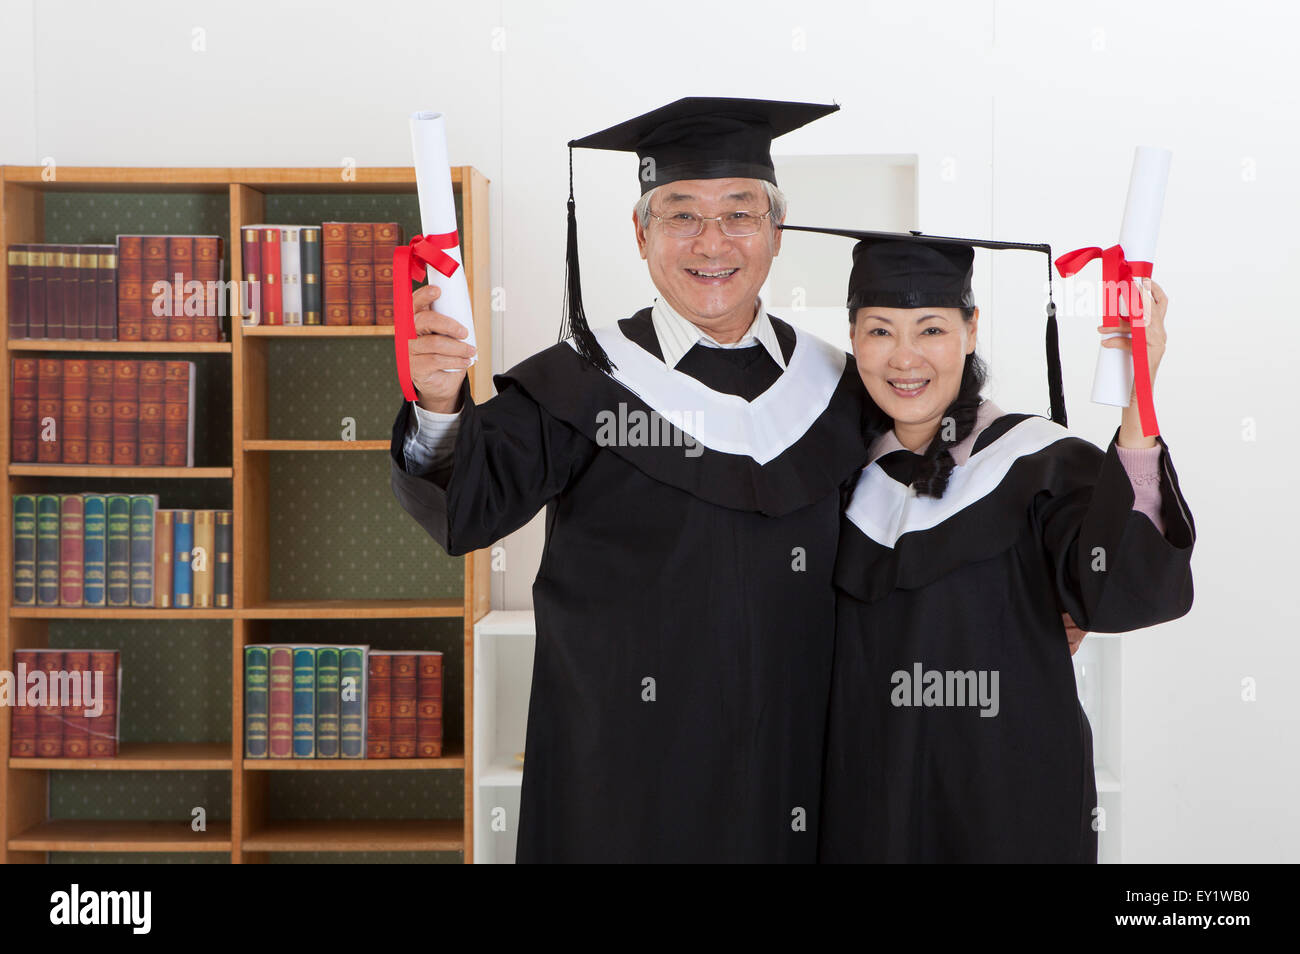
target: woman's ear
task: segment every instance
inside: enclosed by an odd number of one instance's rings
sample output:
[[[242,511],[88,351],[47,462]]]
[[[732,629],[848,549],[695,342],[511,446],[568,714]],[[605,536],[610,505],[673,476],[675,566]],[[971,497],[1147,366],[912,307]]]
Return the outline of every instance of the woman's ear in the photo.
[[[975,352],[978,327],[979,311],[978,307],[975,307],[973,316],[966,324],[968,332],[968,338],[966,352],[968,354]]]

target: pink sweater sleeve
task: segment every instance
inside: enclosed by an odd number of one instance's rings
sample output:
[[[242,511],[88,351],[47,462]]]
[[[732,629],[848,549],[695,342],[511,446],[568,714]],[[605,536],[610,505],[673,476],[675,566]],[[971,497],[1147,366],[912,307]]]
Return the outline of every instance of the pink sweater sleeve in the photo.
[[[1118,457],[1130,480],[1134,493],[1133,509],[1146,514],[1161,534],[1165,533],[1165,526],[1160,511],[1162,499],[1160,465],[1161,446],[1157,445],[1150,448],[1132,448],[1116,447]]]

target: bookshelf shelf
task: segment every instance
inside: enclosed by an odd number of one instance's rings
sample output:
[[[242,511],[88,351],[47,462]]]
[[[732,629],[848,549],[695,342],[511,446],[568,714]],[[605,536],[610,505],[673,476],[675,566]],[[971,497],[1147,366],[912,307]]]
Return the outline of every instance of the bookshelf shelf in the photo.
[[[234,619],[237,613],[231,608],[193,609],[167,609],[138,607],[104,608],[48,607],[12,606],[8,609],[10,617],[32,619],[105,619],[128,620],[157,619]]]
[[[8,349],[12,352],[41,351],[151,353],[232,353],[232,344],[228,342],[160,342],[58,339],[16,339],[9,342]]]
[[[100,852],[229,852],[231,848],[231,826],[229,821],[208,821],[206,831],[193,832],[189,822],[158,821],[56,820],[37,824],[8,839],[8,849],[13,852],[77,851]]]
[[[43,863],[47,852],[211,852],[237,863],[266,863],[273,852],[456,852],[464,863],[474,860],[473,737],[473,626],[488,611],[488,552],[450,558],[405,523],[385,523],[395,510],[382,457],[390,442],[282,439],[334,433],[341,417],[354,416],[362,433],[385,434],[400,401],[390,354],[380,361],[393,326],[244,326],[240,315],[229,316],[227,342],[134,342],[7,338],[7,255],[0,255],[0,340],[6,360],[26,353],[187,354],[200,365],[199,397],[208,399],[205,422],[216,427],[201,449],[217,467],[124,467],[10,462],[10,368],[0,378],[0,473],[7,475],[9,493],[77,492],[80,478],[152,482],[164,506],[222,507],[234,512],[234,606],[220,609],[95,609],[13,606],[11,560],[0,561],[0,669],[11,668],[13,649],[101,643],[106,629],[123,649],[124,680],[194,669],[193,652],[211,648],[203,620],[228,634],[229,646],[217,644],[219,671],[203,670],[187,684],[214,695],[187,701],[163,717],[194,724],[167,738],[220,739],[229,724],[230,742],[121,743],[115,759],[10,759],[10,708],[0,708],[0,863]],[[112,241],[112,234],[221,234],[226,239],[226,280],[242,278],[242,228],[258,221],[401,221],[408,239],[420,224],[412,168],[208,168],[0,166],[0,234],[4,243]],[[275,642],[368,642],[377,648],[438,648],[456,654],[443,673],[448,736],[441,759],[245,761],[243,733],[243,649],[249,644]],[[208,822],[208,832],[191,832],[188,806],[171,821],[132,821],[137,802],[112,796],[126,776],[104,776],[103,772],[169,773],[167,783],[211,784],[207,772],[229,796],[229,821]],[[452,168],[466,273],[483,353],[490,351],[488,181],[472,167]],[[89,791],[109,803],[96,820],[50,817]],[[470,371],[471,392],[481,401],[491,394],[491,368],[481,361]],[[0,510],[0,545],[11,546],[12,516],[7,500]],[[334,799],[329,821],[306,820],[320,799]],[[410,781],[439,795],[411,808]],[[278,599],[348,593],[412,598]],[[364,574],[394,562],[403,573],[367,579]],[[361,535],[370,557],[341,552]],[[336,520],[362,520],[357,529],[330,534]],[[334,464],[358,490],[339,492]],[[314,459],[307,453],[340,451],[376,452]],[[332,362],[353,377],[311,372]],[[307,403],[302,381],[325,381]],[[292,337],[316,342],[304,350],[283,343]],[[134,689],[124,696],[124,712],[141,699]],[[461,816],[382,820],[382,816],[442,816],[456,811]],[[112,779],[112,791],[93,787],[96,779]],[[334,488],[313,493],[288,490],[297,486]],[[141,666],[125,657],[134,642]]]
[[[459,618],[465,613],[463,600],[447,598],[427,600],[330,600],[273,601],[238,610],[237,615],[243,619],[382,619]]]
[[[244,759],[243,764],[244,771],[395,771],[457,769],[463,770],[465,766],[463,746],[449,742],[444,745],[445,756],[437,758],[401,759]]]
[[[242,841],[244,849],[252,851],[460,851],[466,847],[461,819],[434,819],[430,820],[345,820],[273,821],[244,837]]]
[[[118,755],[113,758],[9,758],[9,767],[13,769],[59,769],[87,771],[228,771],[232,768],[231,742],[204,742],[200,743],[125,743],[119,746]]]
[[[225,479],[233,478],[233,467],[159,467],[26,463],[10,464],[6,468],[10,476],[85,477],[138,478]]]
[[[388,451],[390,445],[388,440],[288,440],[259,439],[243,441],[243,450],[250,452],[319,451]]]

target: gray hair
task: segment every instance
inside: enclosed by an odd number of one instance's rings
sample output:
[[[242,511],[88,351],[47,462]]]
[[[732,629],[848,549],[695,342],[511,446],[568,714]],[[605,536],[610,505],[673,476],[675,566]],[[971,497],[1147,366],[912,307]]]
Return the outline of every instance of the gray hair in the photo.
[[[783,193],[775,184],[765,180],[759,180],[768,199],[773,228],[784,219],[787,207],[787,201]],[[635,206],[635,213],[640,226],[644,229],[649,227],[651,200],[663,186],[659,186],[642,195]]]

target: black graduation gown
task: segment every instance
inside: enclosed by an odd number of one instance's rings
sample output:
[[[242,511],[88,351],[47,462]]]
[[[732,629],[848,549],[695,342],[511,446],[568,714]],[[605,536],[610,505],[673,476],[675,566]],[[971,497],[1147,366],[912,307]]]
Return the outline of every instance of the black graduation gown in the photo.
[[[842,495],[865,462],[875,411],[847,354],[773,319],[789,367],[784,373],[760,345],[743,349],[692,348],[675,370],[666,368],[646,309],[596,334],[616,365],[615,377],[592,368],[564,341],[494,377],[499,395],[478,407],[463,388],[464,407],[448,485],[406,473],[401,447],[410,408],[405,403],[392,432],[392,486],[401,505],[452,555],[486,547],[521,526],[546,505],[546,541],[533,592],[537,637],[528,719],[517,847],[517,861],[813,861],[834,620],[832,577]],[[656,445],[630,431],[621,445],[599,430],[613,416],[654,409],[670,420],[717,428],[691,457],[681,430]]]
[[[1080,705],[1061,613],[1067,611],[1085,632],[1125,632],[1180,617],[1191,608],[1193,590],[1189,562],[1196,530],[1164,441],[1160,461],[1164,537],[1146,515],[1131,509],[1135,495],[1112,442],[1105,452],[1042,417],[1006,413],[978,434],[967,463],[955,469],[944,499],[918,498],[909,486],[919,455],[895,449],[864,468],[845,514],[835,572],[837,619],[819,856],[825,862],[1096,862],[1094,809],[1097,805],[1090,726]],[[986,673],[982,699],[977,680]]]

